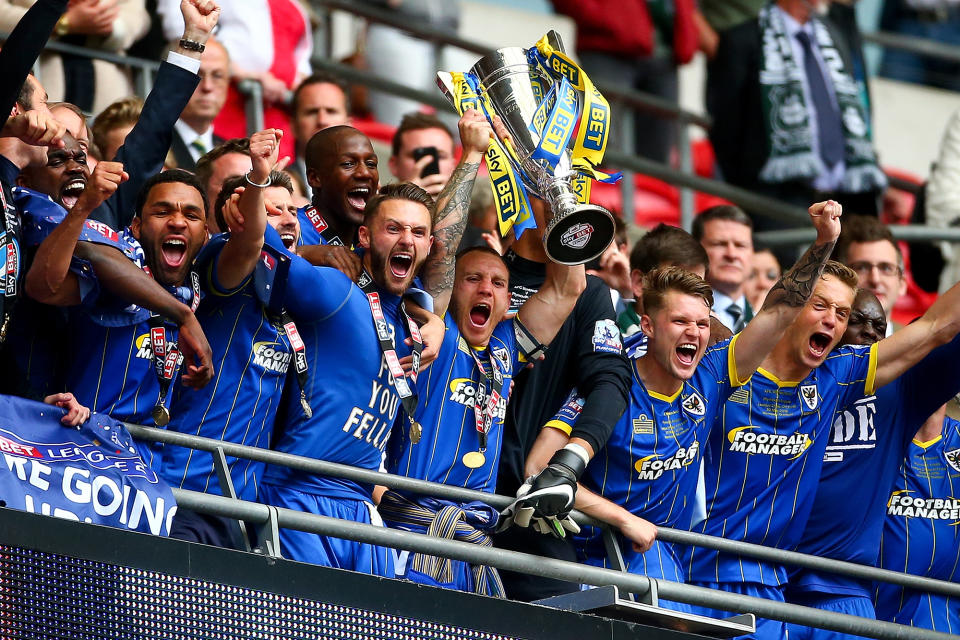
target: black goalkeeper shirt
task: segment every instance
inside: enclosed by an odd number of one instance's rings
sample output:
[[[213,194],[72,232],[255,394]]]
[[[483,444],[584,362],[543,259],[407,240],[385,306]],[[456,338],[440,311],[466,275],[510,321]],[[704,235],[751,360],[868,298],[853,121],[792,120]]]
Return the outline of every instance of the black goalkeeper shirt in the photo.
[[[504,424],[504,435],[498,477],[497,494],[513,495],[522,483],[525,460],[541,429],[561,407],[574,386],[585,399],[584,407],[571,435],[588,441],[596,452],[602,448],[626,407],[631,381],[629,362],[621,353],[613,353],[596,344],[597,327],[607,328],[615,316],[609,288],[598,278],[587,275],[587,285],[569,316],[548,348],[545,360],[518,374]],[[520,257],[510,251],[504,258],[510,273],[511,310],[515,311],[544,283],[547,266]]]

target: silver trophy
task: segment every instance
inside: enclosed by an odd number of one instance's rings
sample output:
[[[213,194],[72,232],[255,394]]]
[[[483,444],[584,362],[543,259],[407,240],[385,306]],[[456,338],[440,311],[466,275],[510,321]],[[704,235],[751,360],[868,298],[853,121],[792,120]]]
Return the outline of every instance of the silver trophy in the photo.
[[[495,113],[501,120],[520,162],[511,158],[526,190],[547,202],[553,214],[543,233],[544,248],[551,260],[561,264],[573,265],[585,263],[601,255],[616,236],[613,214],[598,205],[579,203],[570,182],[575,175],[569,145],[554,168],[549,163],[532,157],[542,138],[531,125],[539,105],[532,79],[537,79],[542,87],[550,87],[554,81],[537,67],[529,63],[526,50],[520,47],[510,47],[495,51],[479,60],[470,70],[479,80],[480,90],[488,99]],[[456,105],[450,73],[440,72],[437,76],[439,86],[450,101]],[[563,50],[559,38],[552,30],[548,35],[554,48]],[[495,127],[496,135],[503,141],[503,131]]]

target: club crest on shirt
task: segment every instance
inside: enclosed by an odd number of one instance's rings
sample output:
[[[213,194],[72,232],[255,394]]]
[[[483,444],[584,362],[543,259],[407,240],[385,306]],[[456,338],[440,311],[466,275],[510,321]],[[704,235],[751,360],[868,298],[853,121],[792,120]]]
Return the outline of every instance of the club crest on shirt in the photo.
[[[509,375],[511,366],[511,359],[507,349],[500,347],[498,347],[491,350],[492,355],[501,363],[503,372]]]
[[[960,472],[960,448],[957,448],[943,452],[945,457],[945,458],[950,467],[956,471]]]
[[[697,393],[693,393],[682,401],[682,407],[689,413],[696,416],[705,416],[705,402],[701,396]]]
[[[818,407],[819,397],[817,387],[814,383],[810,385],[802,385],[799,387],[800,397],[807,408],[812,411]]]
[[[637,435],[645,435],[653,434],[655,424],[653,420],[647,418],[646,414],[641,414],[640,417],[632,420],[633,433]]]
[[[595,327],[592,339],[593,347],[594,352],[621,353],[622,349],[620,330],[612,319],[603,319],[595,322]]]

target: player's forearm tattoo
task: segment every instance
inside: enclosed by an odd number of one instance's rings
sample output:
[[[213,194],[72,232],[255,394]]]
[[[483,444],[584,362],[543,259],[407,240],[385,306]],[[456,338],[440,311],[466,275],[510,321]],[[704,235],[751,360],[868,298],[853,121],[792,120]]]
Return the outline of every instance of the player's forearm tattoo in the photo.
[[[830,255],[835,243],[831,242],[812,245],[808,250],[788,272],[784,274],[772,288],[764,301],[763,308],[771,308],[781,304],[793,307],[801,307],[808,301],[822,273],[824,266]]]
[[[437,212],[434,223],[434,244],[430,256],[424,266],[422,278],[429,293],[435,296],[450,290],[453,286],[455,270],[455,256],[466,226],[473,187],[479,167],[479,163],[464,163],[455,169],[450,179],[437,199]]]

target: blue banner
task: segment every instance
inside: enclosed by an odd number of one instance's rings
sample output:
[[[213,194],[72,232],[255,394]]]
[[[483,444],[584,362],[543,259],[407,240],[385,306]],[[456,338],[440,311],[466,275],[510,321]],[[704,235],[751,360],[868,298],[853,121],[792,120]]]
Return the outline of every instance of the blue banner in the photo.
[[[177,507],[170,489],[142,460],[135,442],[122,424],[106,415],[95,414],[80,428],[65,427],[59,422],[65,412],[57,407],[13,396],[0,396],[0,494],[7,507],[40,514],[166,536]]]

